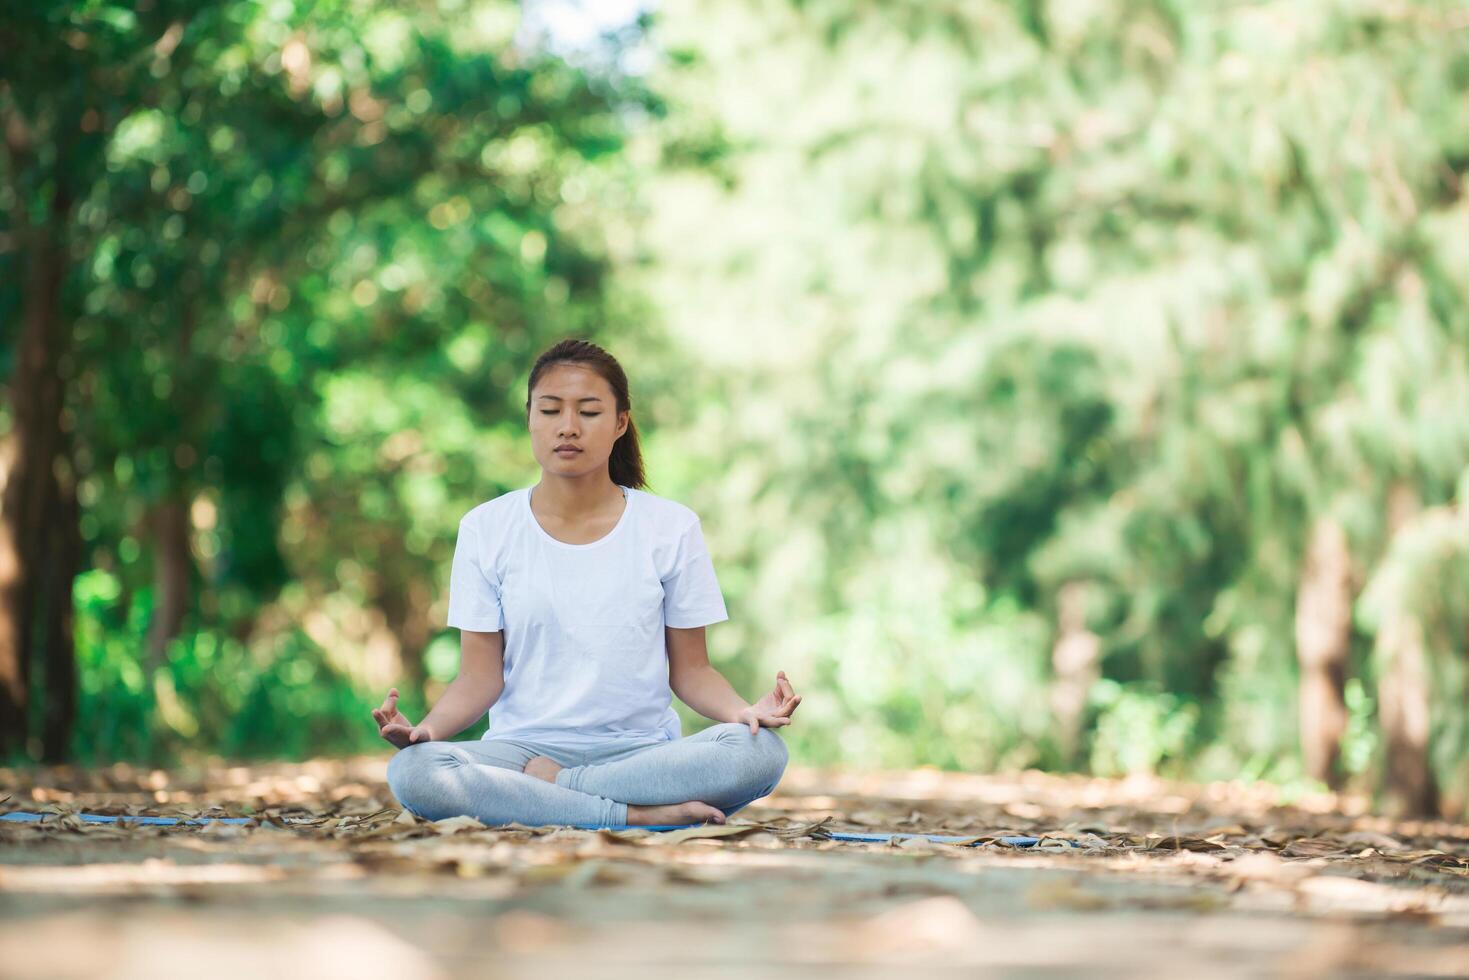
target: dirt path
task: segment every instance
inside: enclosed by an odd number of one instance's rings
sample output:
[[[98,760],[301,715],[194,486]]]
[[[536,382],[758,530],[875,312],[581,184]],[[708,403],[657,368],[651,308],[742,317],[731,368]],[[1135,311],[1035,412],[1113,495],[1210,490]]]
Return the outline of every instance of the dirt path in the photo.
[[[431,824],[400,812],[383,784],[384,757],[290,765],[204,766],[168,774],[127,769],[0,771],[0,810],[51,810],[41,826],[0,822],[0,977],[321,976],[528,977],[793,976],[817,969],[847,977],[887,976],[920,963],[929,975],[973,975],[978,968],[1015,975],[1336,976],[1457,976],[1469,974],[1469,827],[1440,823],[1394,823],[1364,814],[1359,800],[1323,796],[1280,808],[1266,786],[1178,787],[1147,780],[1115,782],[1030,775],[1002,778],[919,771],[865,775],[791,768],[778,793],[741,812],[713,837],[540,828],[486,829],[465,818]],[[958,846],[911,839],[894,846],[822,839],[838,830],[1043,837],[1041,847]],[[93,825],[66,814],[73,811],[251,817],[250,825]]]

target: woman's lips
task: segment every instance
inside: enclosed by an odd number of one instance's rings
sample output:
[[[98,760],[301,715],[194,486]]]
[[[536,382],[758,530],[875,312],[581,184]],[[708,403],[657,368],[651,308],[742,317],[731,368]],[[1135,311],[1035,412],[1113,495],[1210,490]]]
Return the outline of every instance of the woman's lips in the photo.
[[[567,457],[581,453],[580,449],[555,449],[556,455],[567,456]]]

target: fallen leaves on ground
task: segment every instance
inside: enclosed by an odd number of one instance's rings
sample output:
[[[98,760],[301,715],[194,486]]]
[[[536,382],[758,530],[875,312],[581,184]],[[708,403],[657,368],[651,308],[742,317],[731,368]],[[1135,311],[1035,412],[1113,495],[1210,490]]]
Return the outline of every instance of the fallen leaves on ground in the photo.
[[[1101,780],[1027,773],[988,776],[921,770],[864,773],[791,767],[776,792],[718,824],[671,831],[487,825],[469,814],[431,822],[402,809],[386,788],[384,757],[243,765],[207,761],[170,772],[129,767],[0,769],[0,809],[47,813],[41,824],[0,821],[0,949],[30,977],[296,975],[302,963],[331,962],[357,976],[361,961],[431,979],[465,973],[538,978],[595,961],[616,976],[721,970],[762,950],[756,969],[770,978],[808,974],[809,966],[928,963],[986,971],[1148,975],[1322,975],[1346,972],[1448,976],[1469,956],[1469,828],[1444,821],[1389,821],[1347,796],[1304,797],[1285,806],[1271,787],[1236,784],[1185,786],[1147,779]],[[898,832],[890,842],[840,841],[842,833]],[[159,826],[132,819],[155,814],[199,822]],[[120,816],[115,824],[82,820],[83,812]],[[1007,846],[1012,837],[1035,838],[1032,848]],[[360,954],[338,959],[343,943]]]
[[[564,881],[591,886],[635,876],[618,862],[680,864],[666,855],[696,847],[741,851],[843,850],[962,861],[995,854],[1009,860],[1137,871],[1139,859],[1234,883],[1301,881],[1291,866],[1367,881],[1429,884],[1456,893],[1469,889],[1469,827],[1440,821],[1392,822],[1365,812],[1350,798],[1285,807],[1258,787],[1198,787],[1025,774],[992,778],[924,771],[875,775],[791,770],[777,792],[726,821],[664,832],[509,825],[489,826],[469,815],[428,822],[397,806],[384,782],[385,757],[248,765],[207,762],[173,772],[128,767],[0,769],[0,812],[22,809],[49,815],[40,823],[0,822],[0,847],[37,847],[82,841],[125,849],[130,842],[160,847],[192,840],[263,862],[290,848],[302,875],[342,861],[366,870],[414,870],[463,877],[518,876],[526,882]],[[945,834],[959,839],[951,844],[910,836],[877,843],[839,841],[833,833]],[[158,826],[129,820],[139,816],[166,816],[201,822]],[[681,867],[666,880],[694,883],[709,874]],[[117,823],[85,822],[79,812],[119,816]],[[1006,837],[1038,837],[1030,849],[1011,848]],[[0,869],[0,888],[17,875]],[[303,846],[317,857],[299,858]]]

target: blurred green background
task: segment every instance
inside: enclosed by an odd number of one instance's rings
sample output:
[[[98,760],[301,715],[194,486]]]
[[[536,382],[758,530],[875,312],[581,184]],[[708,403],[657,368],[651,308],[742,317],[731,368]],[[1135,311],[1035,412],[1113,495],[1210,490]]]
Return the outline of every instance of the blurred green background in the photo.
[[[550,2],[322,0],[36,1],[0,13],[0,430],[0,759],[170,762],[204,751],[249,758],[386,750],[368,713],[397,684],[415,721],[458,669],[458,635],[443,625],[456,522],[475,504],[537,480],[521,406],[534,355],[565,335],[601,342],[628,368],[653,491],[699,511],[733,618],[710,630],[711,658],[751,700],[784,668],[805,700],[786,737],[799,764],[987,770],[1022,767],[1348,786],[1402,813],[1464,813],[1469,800],[1469,140],[1469,12],[1460,2],[1091,0]],[[688,733],[707,723],[680,706]]]

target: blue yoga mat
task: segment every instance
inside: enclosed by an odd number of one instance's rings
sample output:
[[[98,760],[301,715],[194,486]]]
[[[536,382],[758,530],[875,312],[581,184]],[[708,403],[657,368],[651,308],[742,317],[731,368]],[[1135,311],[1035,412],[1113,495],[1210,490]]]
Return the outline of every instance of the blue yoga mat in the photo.
[[[977,844],[972,836],[954,836],[902,833],[886,833],[870,834],[827,831],[822,834],[822,839],[830,839],[863,842],[887,842],[902,838],[923,838],[937,842],[950,843],[966,841]],[[251,818],[227,818],[187,819],[141,815],[124,817],[129,823],[159,825],[222,823],[229,824],[249,824]],[[693,827],[701,824],[686,825],[622,826],[592,826],[570,825],[582,829],[588,829],[668,831]],[[57,815],[22,811],[0,814],[0,821],[39,822],[48,816]],[[997,837],[994,842],[1013,847],[1032,847],[1040,844],[1041,838],[1022,836]],[[119,815],[105,815],[79,812],[74,815],[87,822],[110,823],[120,820]],[[289,824],[289,818],[282,818]]]
[[[831,839],[866,842],[888,842],[895,839],[906,838],[921,838],[946,843],[969,842],[969,846],[974,846],[980,843],[974,839],[976,835],[952,836],[925,834],[894,833],[866,834],[833,832],[828,832]],[[1041,843],[1041,838],[1024,836],[1006,836],[994,838],[992,842],[1014,847],[1033,847]]]
[[[0,815],[0,820],[8,820],[20,822],[38,822],[48,816],[55,817],[57,814],[44,814],[21,811],[16,811]],[[129,822],[143,824],[160,824],[171,825],[181,822],[178,818],[146,816],[130,816],[126,817]],[[84,813],[75,813],[74,815],[88,822],[116,822],[120,817],[113,815],[103,815]],[[216,818],[223,823],[249,823],[247,818]],[[204,823],[208,821],[194,820],[182,821],[188,823]]]
[[[78,812],[73,814],[86,822],[109,823],[124,819],[131,823],[160,825],[221,823],[230,824],[247,824],[251,822],[251,818],[235,818],[221,817],[197,819],[184,819],[172,817],[103,815]],[[603,829],[616,830],[639,829],[654,831],[681,829],[699,824],[683,825],[634,826],[630,825],[617,826],[577,825],[578,829]],[[0,821],[7,820],[22,822],[38,822],[49,816],[57,815],[22,811],[0,814]],[[281,818],[287,824],[293,823],[289,817]]]

